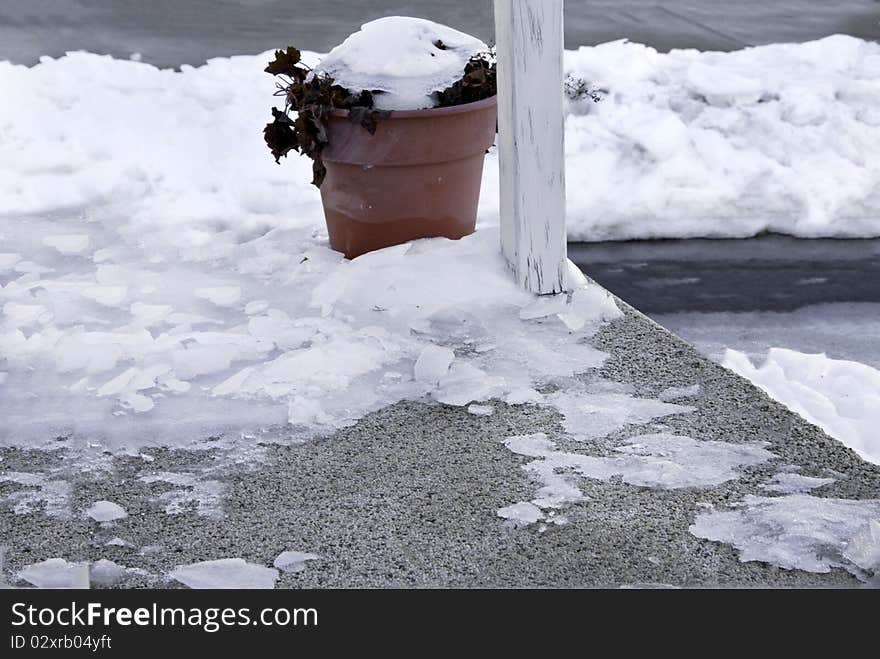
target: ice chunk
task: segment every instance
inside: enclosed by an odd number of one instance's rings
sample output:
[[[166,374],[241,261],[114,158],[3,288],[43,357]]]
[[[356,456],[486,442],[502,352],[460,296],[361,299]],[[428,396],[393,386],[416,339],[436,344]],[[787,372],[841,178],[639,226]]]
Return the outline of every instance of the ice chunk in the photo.
[[[622,312],[618,308],[609,293],[600,287],[593,285],[588,285],[575,289],[572,293],[569,302],[565,309],[557,315],[571,331],[580,331],[589,323],[596,325],[602,322],[613,320],[622,316]]]
[[[436,106],[434,93],[444,90],[463,77],[466,63],[476,53],[489,50],[486,44],[476,38],[453,29],[427,20],[407,17],[391,16],[368,22],[334,49],[321,61],[318,70],[330,74],[338,84],[356,93],[362,90],[377,90],[383,92],[374,96],[376,107],[385,110],[412,110]]]
[[[880,573],[880,518],[869,520],[867,524],[848,542],[843,552],[843,556],[861,568],[876,574]]]
[[[559,294],[557,295],[536,296],[535,300],[530,304],[523,307],[519,313],[519,317],[524,320],[543,318],[562,313],[568,308],[568,294]]]
[[[540,508],[532,503],[526,502],[520,502],[515,504],[502,508],[497,511],[498,516],[522,526],[532,524],[545,518]]]
[[[283,551],[275,560],[273,565],[283,572],[294,573],[305,571],[307,561],[317,560],[321,557],[312,553],[307,553],[296,551]]]
[[[172,579],[176,580],[193,589],[273,589],[278,578],[279,574],[278,570],[247,562],[240,558],[228,558],[209,561],[199,562],[175,568],[169,575]]]
[[[574,386],[570,386],[545,397],[545,403],[560,411],[565,417],[563,423],[567,431],[577,438],[592,438],[604,436],[622,428],[629,424],[640,424],[670,415],[692,412],[695,408],[650,399],[634,397],[624,393],[584,390]]]
[[[101,586],[111,586],[116,584],[124,578],[126,574],[126,568],[106,559],[101,559],[91,564],[89,571],[91,583]]]
[[[190,378],[226,371],[231,365],[234,354],[228,346],[216,345],[192,345],[187,348],[175,350],[172,355],[173,367],[176,377],[184,381]]]
[[[438,401],[450,405],[463,406],[475,401],[483,401],[501,393],[504,388],[504,382],[501,378],[491,376],[484,371],[468,363],[454,363],[446,375],[441,378],[435,397]]]
[[[775,475],[766,483],[761,485],[762,489],[773,492],[789,494],[801,492],[805,492],[836,482],[835,478],[821,478],[809,477],[794,473],[781,472]]]
[[[96,502],[85,511],[86,515],[99,522],[108,522],[124,518],[128,516],[124,508],[115,503],[104,500]]]
[[[490,405],[472,404],[468,406],[467,411],[471,414],[478,416],[492,416],[494,413],[494,407]]]
[[[215,396],[222,396],[236,393],[241,390],[243,384],[256,370],[252,367],[246,367],[212,389]]]
[[[662,402],[672,402],[684,398],[693,398],[699,396],[701,392],[701,386],[697,384],[685,387],[670,387],[663,390],[658,397]]]
[[[754,442],[738,444],[714,441],[701,441],[688,437],[660,433],[632,438],[614,450],[626,455],[622,457],[608,459],[604,468],[597,469],[596,477],[605,479],[606,469],[621,475],[624,481],[636,485],[673,489],[688,487],[710,487],[739,477],[739,468],[761,464],[775,458],[775,454],[767,450],[765,442]],[[591,475],[590,465],[586,463],[574,465],[578,471],[587,476]]]
[[[90,585],[88,563],[69,562],[61,558],[53,558],[27,566],[18,573],[18,577],[40,589],[88,589]]]
[[[83,234],[72,234],[70,235],[53,235],[44,237],[43,244],[47,246],[55,249],[63,255],[73,255],[82,253],[88,246],[90,242],[90,236]]]
[[[515,453],[525,456],[532,457],[542,457],[550,455],[554,453],[556,446],[555,442],[549,439],[545,433],[535,433],[535,434],[520,436],[514,436],[510,437],[505,440],[505,446]]]
[[[421,352],[414,366],[414,375],[416,380],[430,384],[436,385],[447,373],[455,357],[454,352],[449,348],[433,345],[427,345]]]

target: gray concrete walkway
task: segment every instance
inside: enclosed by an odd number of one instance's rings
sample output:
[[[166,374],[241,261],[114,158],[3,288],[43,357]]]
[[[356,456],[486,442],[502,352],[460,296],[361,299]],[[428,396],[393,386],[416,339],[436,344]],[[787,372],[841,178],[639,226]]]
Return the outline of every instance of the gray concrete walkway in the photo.
[[[837,482],[813,491],[813,496],[857,499],[880,498],[880,470],[768,398],[749,383],[700,356],[694,349],[629,307],[624,318],[601,330],[592,343],[612,355],[601,370],[584,373],[584,380],[608,379],[632,384],[635,394],[655,398],[663,389],[700,384],[701,394],[680,401],[697,410],[662,419],[668,431],[703,440],[732,442],[765,441],[780,459],[744,470],[742,477],[707,489],[662,490],[583,478],[577,484],[590,499],[564,510],[570,522],[563,526],[512,528],[497,517],[498,508],[533,497],[536,486],[520,468],[528,459],[509,451],[501,442],[510,435],[545,431],[566,449],[604,456],[630,436],[656,431],[656,424],[632,425],[590,444],[564,445],[560,415],[542,408],[496,404],[494,416],[475,416],[460,408],[406,402],[373,414],[333,437],[296,446],[271,446],[263,463],[217,468],[215,452],[152,451],[151,470],[179,472],[215,469],[213,477],[227,487],[218,504],[223,516],[213,518],[191,511],[169,516],[160,497],[171,486],[137,480],[145,462],[137,457],[112,459],[109,474],[74,474],[70,506],[79,511],[101,498],[124,503],[130,516],[107,529],[87,518],[55,519],[38,512],[16,515],[7,504],[0,512],[0,537],[7,548],[7,576],[24,566],[52,557],[93,561],[104,558],[145,572],[129,575],[122,586],[174,586],[162,577],[176,565],[235,556],[269,567],[280,552],[292,549],[321,555],[299,574],[282,574],[279,587],[482,587],[667,585],[680,586],[858,586],[862,583],[840,568],[824,574],[784,570],[759,562],[742,563],[734,547],[697,538],[687,530],[708,503],[723,507],[751,494],[768,496],[760,486],[784,464],[799,465],[801,476],[835,476]],[[20,471],[45,470],[50,463],[63,464],[64,454],[0,450],[3,468]],[[22,484],[0,482],[0,497],[28,488]],[[106,546],[116,536],[132,546]]]

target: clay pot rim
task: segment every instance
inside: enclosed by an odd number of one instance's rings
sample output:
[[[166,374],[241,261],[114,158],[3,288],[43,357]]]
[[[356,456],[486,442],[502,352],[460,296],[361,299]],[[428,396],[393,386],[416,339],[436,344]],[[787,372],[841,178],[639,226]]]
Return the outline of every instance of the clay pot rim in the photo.
[[[447,116],[465,113],[471,111],[483,109],[497,104],[497,94],[482,100],[460,105],[436,108],[429,108],[414,110],[396,110],[390,111],[389,118],[398,119],[413,119],[417,118],[421,119],[430,116]],[[331,116],[343,118],[348,118],[349,110],[345,109],[337,109],[332,111]]]

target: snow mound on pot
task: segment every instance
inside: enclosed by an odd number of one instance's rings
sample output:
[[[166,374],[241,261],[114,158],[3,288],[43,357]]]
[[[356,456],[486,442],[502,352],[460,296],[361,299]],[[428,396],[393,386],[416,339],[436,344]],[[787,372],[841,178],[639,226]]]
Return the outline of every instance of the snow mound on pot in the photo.
[[[475,37],[431,21],[408,17],[393,16],[383,18],[367,23],[330,52],[317,69],[331,75],[337,83],[354,92],[366,89],[382,91],[375,98],[375,107],[385,110],[414,110],[436,106],[435,93],[448,88],[463,76],[465,65],[474,54],[488,49],[487,45]]]

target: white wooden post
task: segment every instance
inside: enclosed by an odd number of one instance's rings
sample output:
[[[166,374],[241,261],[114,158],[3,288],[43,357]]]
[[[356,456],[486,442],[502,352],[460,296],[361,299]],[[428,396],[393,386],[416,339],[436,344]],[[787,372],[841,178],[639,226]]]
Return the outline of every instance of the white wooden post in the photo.
[[[495,14],[497,49],[501,235],[502,251],[510,263],[523,287],[536,294],[552,294],[566,290],[566,258],[563,77],[563,0],[495,0]]]

